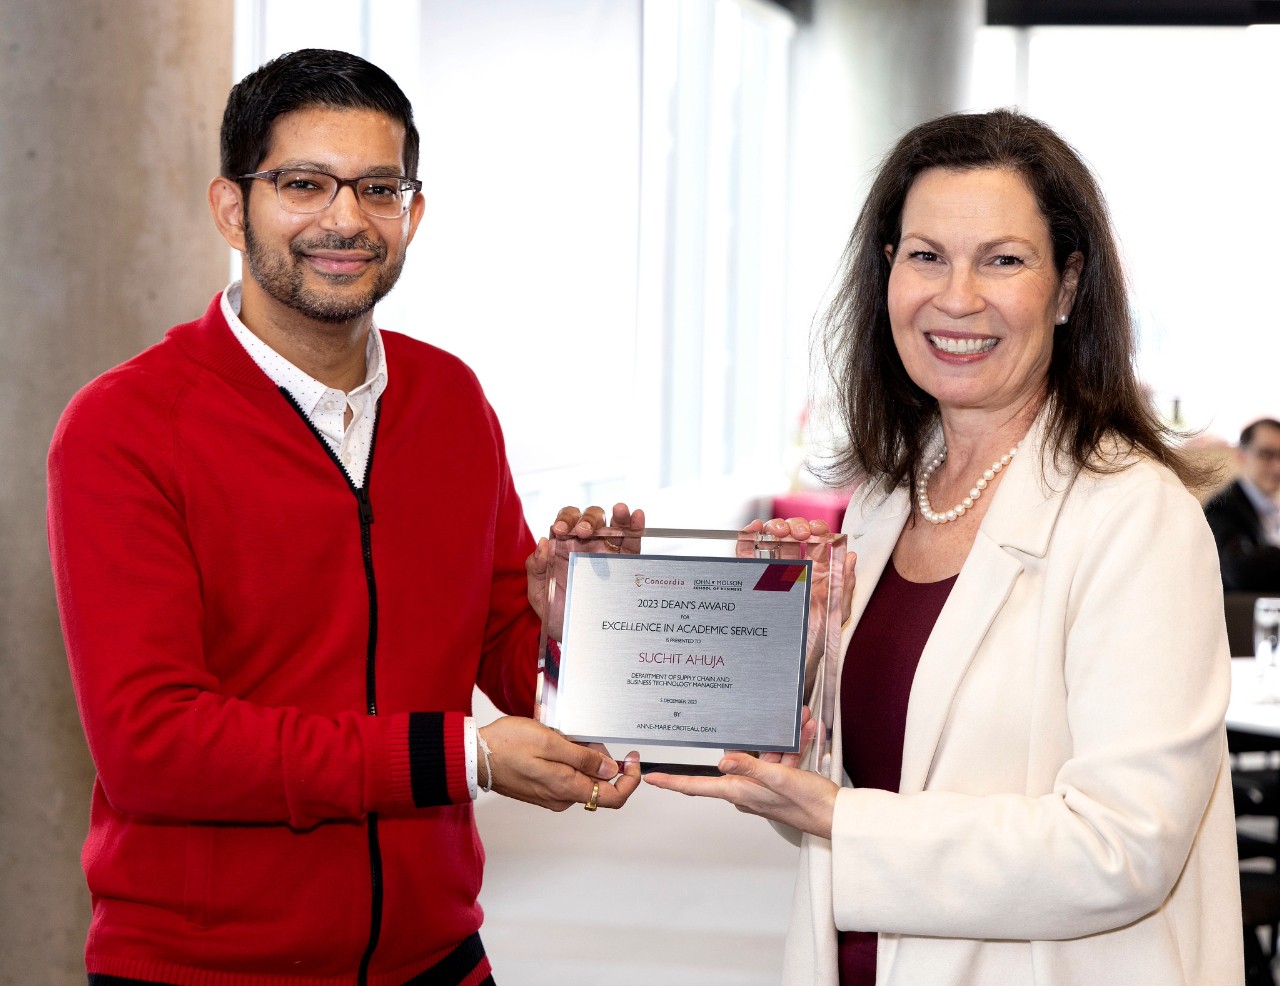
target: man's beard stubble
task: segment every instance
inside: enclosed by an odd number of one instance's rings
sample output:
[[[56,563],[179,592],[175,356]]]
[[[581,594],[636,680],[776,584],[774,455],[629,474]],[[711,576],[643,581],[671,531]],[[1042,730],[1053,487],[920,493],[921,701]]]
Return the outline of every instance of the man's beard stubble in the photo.
[[[305,242],[290,243],[288,253],[284,255],[270,251],[255,236],[251,226],[247,221],[244,228],[247,261],[251,275],[263,290],[279,302],[316,321],[335,323],[348,322],[367,314],[394,286],[402,270],[404,255],[391,265],[386,264],[386,247],[360,235],[349,238],[331,236]],[[336,297],[306,286],[306,266],[301,252],[306,249],[342,250],[356,249],[372,253],[377,267],[375,281],[363,295],[355,297]],[[352,278],[335,275],[332,279],[338,285]]]

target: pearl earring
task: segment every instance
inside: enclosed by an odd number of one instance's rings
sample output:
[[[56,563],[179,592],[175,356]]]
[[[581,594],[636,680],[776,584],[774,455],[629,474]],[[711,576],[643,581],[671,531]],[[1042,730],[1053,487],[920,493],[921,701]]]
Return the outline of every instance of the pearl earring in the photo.
[[[1057,318],[1057,324],[1062,325],[1067,324],[1068,316],[1065,314],[1060,314]]]

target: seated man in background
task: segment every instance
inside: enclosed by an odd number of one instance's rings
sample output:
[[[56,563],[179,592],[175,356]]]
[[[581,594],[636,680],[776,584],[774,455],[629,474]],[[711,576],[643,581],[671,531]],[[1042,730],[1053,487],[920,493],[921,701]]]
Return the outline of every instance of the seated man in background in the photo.
[[[1280,591],[1280,484],[1280,420],[1261,419],[1247,426],[1241,433],[1238,452],[1240,468],[1239,476],[1205,503],[1205,513],[1217,544],[1224,590],[1232,591],[1269,592]]]

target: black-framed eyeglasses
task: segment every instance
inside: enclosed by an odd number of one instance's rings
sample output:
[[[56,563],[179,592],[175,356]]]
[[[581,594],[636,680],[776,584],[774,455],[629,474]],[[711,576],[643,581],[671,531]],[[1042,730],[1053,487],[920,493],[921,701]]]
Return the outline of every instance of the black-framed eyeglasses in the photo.
[[[422,189],[422,181],[401,176],[372,175],[345,179],[320,171],[299,169],[277,169],[257,173],[242,175],[241,179],[260,179],[274,184],[281,209],[294,214],[311,214],[321,212],[331,205],[341,187],[350,186],[361,209],[370,216],[390,219],[399,218],[407,211],[412,195]]]

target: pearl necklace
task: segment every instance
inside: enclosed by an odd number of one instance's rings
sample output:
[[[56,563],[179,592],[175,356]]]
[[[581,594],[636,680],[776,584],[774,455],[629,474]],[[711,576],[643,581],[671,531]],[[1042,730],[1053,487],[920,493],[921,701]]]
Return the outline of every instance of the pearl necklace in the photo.
[[[1020,442],[983,472],[969,492],[955,507],[942,513],[936,512],[932,509],[927,490],[928,482],[934,473],[946,459],[947,449],[945,445],[926,467],[917,483],[917,501],[922,516],[932,524],[938,525],[953,521],[963,516],[974,504],[998,473],[1008,466],[1020,447]]]

